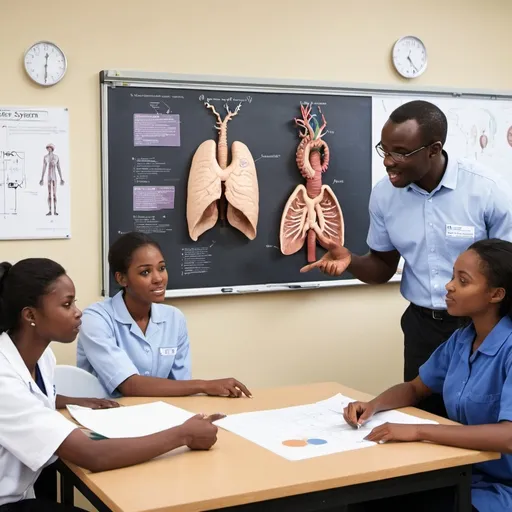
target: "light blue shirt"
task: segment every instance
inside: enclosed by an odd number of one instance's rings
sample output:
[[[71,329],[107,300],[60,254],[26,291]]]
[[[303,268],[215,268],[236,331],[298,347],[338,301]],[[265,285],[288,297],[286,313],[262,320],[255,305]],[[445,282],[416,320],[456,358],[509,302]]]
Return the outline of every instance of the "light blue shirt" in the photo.
[[[178,380],[189,380],[191,376],[191,367],[188,332],[185,317],[177,308],[162,304],[152,304],[150,318],[145,335],[141,330],[126,308],[121,291],[113,297],[96,303],[84,310],[77,346],[77,366],[96,376],[111,396],[118,396],[117,387],[132,375],[150,376]]]
[[[413,184],[401,189],[393,187],[387,176],[378,182],[372,191],[369,205],[370,225],[367,241],[368,246],[375,251],[386,252],[397,249],[405,261],[401,284],[402,295],[410,302],[423,307],[435,309],[446,309],[445,296],[445,286],[451,279],[453,266],[457,257],[475,241],[488,238],[499,238],[512,242],[512,191],[500,176],[478,164],[460,160],[450,157],[443,177],[439,185],[430,193]]]
[[[503,421],[512,421],[512,320],[508,316],[501,319],[475,353],[471,354],[472,344],[476,335],[473,325],[457,330],[445,343],[438,347],[426,363],[420,367],[419,374],[422,382],[435,393],[442,394],[449,418],[465,425],[494,424]],[[474,465],[472,493],[472,502],[479,512],[496,512],[512,510],[512,455],[502,454],[501,459]]]

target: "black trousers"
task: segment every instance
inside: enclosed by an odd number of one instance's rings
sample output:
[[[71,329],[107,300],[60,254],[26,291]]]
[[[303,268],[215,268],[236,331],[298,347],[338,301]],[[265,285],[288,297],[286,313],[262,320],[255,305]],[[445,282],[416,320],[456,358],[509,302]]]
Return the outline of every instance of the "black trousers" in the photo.
[[[43,469],[34,485],[34,490],[36,498],[45,500],[46,501],[57,502],[57,474],[56,465],[55,463]]]
[[[401,320],[401,325],[404,336],[404,381],[410,381],[418,376],[420,366],[426,362],[434,351],[452,335],[454,331],[462,325],[461,319],[450,316],[445,312],[434,315],[428,311],[411,304],[404,313]],[[418,404],[418,408],[443,417],[447,416],[442,396],[435,394]]]

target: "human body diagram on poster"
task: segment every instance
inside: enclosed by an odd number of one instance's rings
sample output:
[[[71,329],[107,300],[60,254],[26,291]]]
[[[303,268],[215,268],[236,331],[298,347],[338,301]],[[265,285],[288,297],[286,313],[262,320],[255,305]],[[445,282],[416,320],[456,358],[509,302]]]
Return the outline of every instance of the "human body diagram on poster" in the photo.
[[[70,238],[70,197],[68,180],[64,180],[64,172],[69,172],[68,123],[68,111],[64,108],[48,108],[0,107],[0,215],[4,220],[0,228],[0,239],[63,238]],[[54,153],[57,147],[58,154]]]
[[[57,207],[57,183],[59,182],[61,186],[65,184],[62,175],[60,160],[57,154],[54,153],[55,149],[55,145],[51,143],[46,146],[48,153],[44,156],[43,163],[43,169],[40,184],[42,186],[44,185],[44,181],[46,170],[47,172],[48,202],[48,211],[47,216],[52,215],[52,203],[53,205],[53,214],[58,216]],[[57,180],[57,171],[59,175],[59,180]]]

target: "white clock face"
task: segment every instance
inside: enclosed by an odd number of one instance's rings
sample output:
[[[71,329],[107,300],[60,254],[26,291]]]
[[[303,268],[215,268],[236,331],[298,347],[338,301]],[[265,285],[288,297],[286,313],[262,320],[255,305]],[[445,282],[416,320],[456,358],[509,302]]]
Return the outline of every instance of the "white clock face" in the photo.
[[[420,76],[425,70],[427,66],[427,54],[425,46],[421,40],[413,36],[407,36],[398,40],[393,47],[392,59],[395,67],[399,74],[406,78],[414,78]]]
[[[66,58],[61,49],[54,44],[46,41],[42,41],[34,44],[25,54],[24,61],[25,68],[30,78],[38,84],[44,86],[48,86],[55,85],[63,78],[67,68]]]

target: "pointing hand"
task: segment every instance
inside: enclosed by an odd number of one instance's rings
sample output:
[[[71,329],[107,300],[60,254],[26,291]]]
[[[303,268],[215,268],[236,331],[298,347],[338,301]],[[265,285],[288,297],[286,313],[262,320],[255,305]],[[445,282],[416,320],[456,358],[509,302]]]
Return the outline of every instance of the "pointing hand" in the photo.
[[[339,276],[347,269],[351,262],[351,255],[350,251],[337,242],[333,240],[326,238],[323,234],[317,233],[317,237],[320,242],[328,252],[320,259],[301,268],[300,272],[304,273],[316,268],[320,269],[322,272],[331,276]]]

